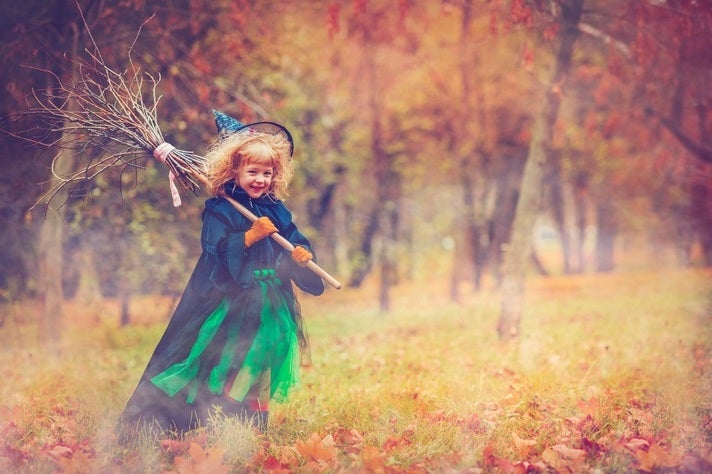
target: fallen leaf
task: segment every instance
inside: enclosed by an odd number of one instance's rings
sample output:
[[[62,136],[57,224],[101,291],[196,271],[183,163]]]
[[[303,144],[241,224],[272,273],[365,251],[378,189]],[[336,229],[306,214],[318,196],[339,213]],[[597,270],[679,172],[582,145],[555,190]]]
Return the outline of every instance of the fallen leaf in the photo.
[[[639,469],[644,472],[653,472],[658,468],[673,468],[679,465],[680,459],[672,454],[660,445],[652,445],[646,450],[638,450],[635,454]]]
[[[562,467],[562,461],[559,455],[555,451],[550,448],[546,448],[541,455],[542,460],[555,471],[559,471]]]
[[[193,442],[190,446],[187,454],[175,458],[174,463],[177,474],[226,474],[231,470],[223,463],[224,449],[218,447],[204,448],[198,444]]]
[[[47,450],[47,454],[53,458],[58,459],[64,457],[70,457],[73,453],[72,449],[66,446],[61,445],[57,445],[52,448]]]
[[[158,442],[165,452],[167,454],[172,457],[173,457],[187,453],[190,446],[188,442],[180,440],[172,439],[163,439]]]
[[[304,441],[299,440],[295,443],[295,447],[298,453],[304,457],[307,461],[326,462],[336,459],[338,450],[334,446],[334,441],[332,436],[328,435],[322,439],[316,432],[310,438]]]
[[[380,474],[386,472],[385,462],[381,453],[375,446],[365,446],[361,452],[361,458],[365,468],[369,473]]]
[[[498,457],[494,454],[495,450],[494,445],[488,443],[483,449],[482,453],[482,457],[483,463],[485,467],[493,467],[497,465]]]
[[[561,444],[556,445],[551,448],[563,457],[570,460],[583,460],[585,457],[585,451],[581,449],[570,448],[565,445]]]
[[[473,414],[463,419],[458,418],[456,421],[457,425],[462,427],[477,434],[483,434],[487,432],[487,423],[481,418],[477,414]]]
[[[543,461],[545,462],[556,471],[571,472],[581,472],[585,458],[585,451],[580,449],[574,449],[562,444],[557,444],[545,450],[541,456]]]
[[[341,449],[348,453],[357,453],[363,445],[363,437],[361,433],[354,429],[339,428],[333,435],[334,440],[337,445],[341,447]]]
[[[588,400],[579,400],[577,403],[578,408],[586,415],[595,416],[599,414],[600,410],[600,402],[598,398],[592,398]]]
[[[294,449],[290,447],[286,446],[279,446],[274,449],[275,453],[274,455],[280,464],[284,467],[290,468],[295,467],[299,464],[299,460],[297,455]]]
[[[517,453],[519,457],[523,458],[527,458],[537,443],[535,440],[523,439],[518,436],[516,432],[512,432],[512,438],[513,444]]]
[[[644,439],[638,438],[633,438],[624,444],[626,448],[633,452],[640,450],[645,450],[650,446],[648,441]]]
[[[63,474],[80,474],[96,472],[96,468],[93,464],[91,457],[85,453],[80,451],[75,453],[69,457],[62,458],[57,461],[60,467],[60,472]]]

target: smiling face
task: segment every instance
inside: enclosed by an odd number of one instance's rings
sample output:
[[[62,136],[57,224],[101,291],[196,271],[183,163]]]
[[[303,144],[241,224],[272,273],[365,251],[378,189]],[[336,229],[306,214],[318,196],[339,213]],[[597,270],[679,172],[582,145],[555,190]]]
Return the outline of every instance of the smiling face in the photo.
[[[289,146],[289,142],[281,136],[258,133],[236,133],[220,140],[206,155],[206,175],[211,193],[217,197],[223,194],[225,185],[232,182],[236,184],[252,198],[257,198],[268,195],[278,200],[284,199],[288,195],[287,190],[293,171]]]
[[[249,162],[241,165],[235,171],[235,180],[238,184],[251,198],[256,199],[270,191],[270,187],[274,176],[274,168],[269,164],[264,164],[256,162]]]

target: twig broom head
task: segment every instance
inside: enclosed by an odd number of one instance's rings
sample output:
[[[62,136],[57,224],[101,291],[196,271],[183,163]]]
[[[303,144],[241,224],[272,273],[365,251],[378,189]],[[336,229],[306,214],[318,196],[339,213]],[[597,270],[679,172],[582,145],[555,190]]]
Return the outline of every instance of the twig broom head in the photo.
[[[106,64],[100,53],[87,51],[88,59],[75,58],[71,60],[76,72],[75,78],[67,81],[54,76],[56,86],[51,92],[33,93],[34,105],[30,110],[31,114],[38,115],[59,138],[48,144],[81,151],[91,150],[89,162],[81,170],[62,175],[54,172],[56,183],[40,201],[49,201],[63,189],[80,181],[92,180],[102,173],[113,168],[141,167],[138,160],[147,155],[153,155],[169,168],[173,182],[178,181],[184,188],[196,193],[201,183],[204,159],[192,152],[162,145],[165,141],[157,119],[157,106],[160,100],[157,90],[160,78],[142,72],[130,58],[128,69],[122,73],[115,71]]]

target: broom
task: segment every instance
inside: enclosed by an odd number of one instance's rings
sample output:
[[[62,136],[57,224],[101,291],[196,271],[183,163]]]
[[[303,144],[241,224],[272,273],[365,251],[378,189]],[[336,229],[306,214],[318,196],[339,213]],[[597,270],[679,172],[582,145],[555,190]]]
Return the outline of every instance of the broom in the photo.
[[[116,72],[107,65],[95,44],[94,52],[86,51],[90,60],[73,58],[78,71],[77,78],[68,84],[50,71],[45,71],[54,76],[56,87],[52,94],[42,95],[33,90],[33,96],[37,105],[29,112],[41,115],[49,126],[49,130],[59,134],[60,138],[53,144],[78,146],[82,150],[91,150],[93,157],[83,169],[62,177],[54,170],[57,157],[53,160],[52,169],[57,182],[39,201],[49,202],[65,187],[86,183],[110,168],[142,168],[139,162],[146,154],[153,156],[169,169],[169,181],[174,204],[180,206],[180,195],[176,183],[196,194],[201,184],[208,182],[203,170],[204,158],[192,152],[178,149],[166,142],[158,124],[157,108],[160,98],[156,89],[161,78],[142,72],[129,55],[129,68],[123,73]],[[341,283],[311,260],[305,265],[334,288],[341,288]],[[222,196],[251,222],[258,218],[250,210],[228,196]],[[295,247],[281,235],[274,233],[270,237],[289,252]],[[146,81],[150,87],[149,93],[145,95]],[[144,97],[149,97],[149,104],[145,102]]]

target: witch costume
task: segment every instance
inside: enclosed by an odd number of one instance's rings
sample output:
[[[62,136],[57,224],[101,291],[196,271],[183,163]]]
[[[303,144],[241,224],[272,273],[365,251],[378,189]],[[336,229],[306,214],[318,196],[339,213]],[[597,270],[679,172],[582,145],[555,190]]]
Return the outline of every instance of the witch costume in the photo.
[[[311,295],[319,295],[325,290],[321,278],[291,260],[289,253],[268,237],[245,248],[245,233],[253,224],[221,196],[206,200],[201,237],[202,252],[179,303],[120,419],[120,429],[148,429],[158,433],[168,431],[180,433],[205,425],[214,414],[236,415],[252,421],[259,429],[266,429],[269,401],[285,401],[290,390],[299,382],[300,350],[307,345],[299,308],[292,284]],[[301,246],[313,253],[312,245],[292,221],[292,215],[283,202],[270,194],[253,199],[232,180],[223,186],[225,194],[247,207],[258,217],[266,216],[274,223],[279,233],[295,246]]]

